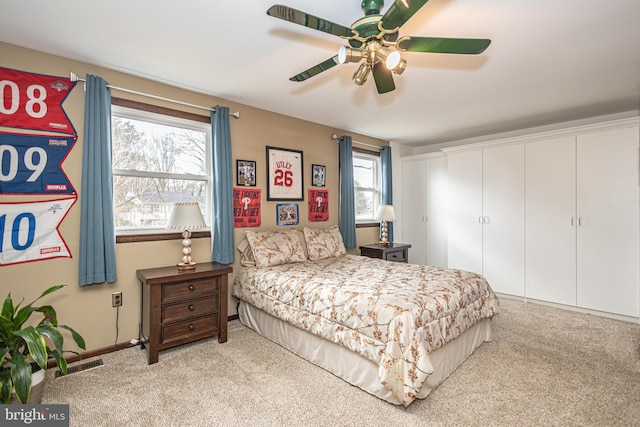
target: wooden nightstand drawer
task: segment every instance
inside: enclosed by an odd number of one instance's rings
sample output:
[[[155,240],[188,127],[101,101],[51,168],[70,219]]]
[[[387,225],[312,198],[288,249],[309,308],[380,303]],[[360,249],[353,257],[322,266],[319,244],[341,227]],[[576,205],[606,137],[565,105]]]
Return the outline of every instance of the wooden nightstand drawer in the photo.
[[[158,353],[163,350],[189,343],[194,341],[217,336],[219,344],[227,341],[228,275],[233,271],[231,267],[213,262],[197,263],[194,269],[180,270],[174,266],[137,270],[136,274],[142,285],[142,319],[140,331],[140,340],[148,350],[148,364],[158,363]]]
[[[364,256],[372,258],[377,258],[382,259],[383,253],[382,251],[368,248],[361,247],[361,256]]]
[[[399,250],[401,251],[396,251],[387,253],[386,259],[390,261],[399,262],[407,262],[406,250]]]
[[[210,315],[207,316],[167,325],[162,327],[162,343],[168,343],[173,341],[191,338],[193,336],[201,334],[211,333],[217,331],[218,327],[218,320],[216,315]]]
[[[200,297],[205,295],[218,294],[218,283],[217,279],[210,279],[208,280],[204,280],[181,282],[173,284],[164,284],[162,287],[162,303],[178,300],[181,300]]]
[[[180,303],[166,305],[162,306],[162,322],[171,322],[216,313],[219,306],[218,299],[218,295]]]
[[[360,255],[372,258],[377,258],[394,262],[408,262],[408,251],[411,245],[400,243],[391,243],[387,245],[376,244],[360,246]]]

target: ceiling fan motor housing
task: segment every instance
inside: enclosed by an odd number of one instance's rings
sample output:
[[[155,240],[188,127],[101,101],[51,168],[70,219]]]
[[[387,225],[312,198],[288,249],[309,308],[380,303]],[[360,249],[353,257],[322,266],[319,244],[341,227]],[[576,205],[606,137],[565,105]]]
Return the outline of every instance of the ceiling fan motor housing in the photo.
[[[381,9],[384,5],[384,0],[363,0],[361,6],[362,9],[365,14],[365,15],[380,14]]]

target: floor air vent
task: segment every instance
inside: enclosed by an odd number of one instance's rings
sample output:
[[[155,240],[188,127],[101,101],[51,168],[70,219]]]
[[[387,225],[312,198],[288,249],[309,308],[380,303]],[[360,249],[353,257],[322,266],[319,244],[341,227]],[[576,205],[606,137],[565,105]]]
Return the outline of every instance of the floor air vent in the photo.
[[[68,375],[84,371],[102,366],[104,365],[102,359],[98,359],[93,361],[87,362],[83,364],[74,366],[68,367],[67,371],[67,375]],[[55,373],[55,378],[63,376],[59,369]]]

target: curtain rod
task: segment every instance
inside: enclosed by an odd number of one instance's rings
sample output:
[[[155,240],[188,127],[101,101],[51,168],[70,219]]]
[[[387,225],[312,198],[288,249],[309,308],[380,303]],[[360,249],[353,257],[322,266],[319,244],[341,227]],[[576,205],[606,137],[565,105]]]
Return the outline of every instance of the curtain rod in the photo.
[[[210,111],[215,111],[215,107],[206,107],[171,99],[158,96],[128,89],[114,86],[107,84],[108,88],[134,94],[156,99],[173,103],[205,110]],[[85,83],[87,79],[83,79],[74,73],[70,71],[70,80],[74,82],[80,81]],[[240,115],[239,110],[235,112],[230,112],[229,115],[239,119]]]
[[[379,149],[383,147],[371,144],[355,141],[352,142],[355,144],[356,144],[370,147]],[[337,140],[338,144],[340,142],[341,138],[342,137],[338,137],[337,134],[333,133],[331,136],[332,139]]]

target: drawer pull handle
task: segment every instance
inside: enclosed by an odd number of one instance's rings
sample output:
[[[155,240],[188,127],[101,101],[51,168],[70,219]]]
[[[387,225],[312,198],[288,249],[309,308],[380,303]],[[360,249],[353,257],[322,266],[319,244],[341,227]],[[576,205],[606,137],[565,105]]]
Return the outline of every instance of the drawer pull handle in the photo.
[[[195,309],[194,305],[189,305],[188,308],[190,311],[194,311]]]
[[[192,324],[189,325],[189,330],[192,331],[196,330],[195,329],[195,326]]]
[[[189,285],[188,289],[190,290],[188,291],[193,291],[195,290],[195,286],[193,285]]]

